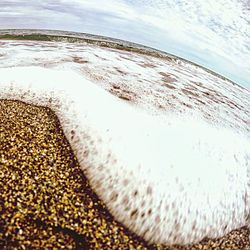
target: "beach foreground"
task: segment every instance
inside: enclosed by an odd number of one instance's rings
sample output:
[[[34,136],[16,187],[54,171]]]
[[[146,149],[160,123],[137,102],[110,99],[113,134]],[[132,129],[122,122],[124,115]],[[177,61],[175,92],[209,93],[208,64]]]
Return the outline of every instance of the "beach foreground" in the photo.
[[[188,244],[197,244],[198,249],[211,249],[213,244],[219,249],[249,249],[249,231],[243,226],[249,226],[250,190],[249,162],[250,158],[250,91],[217,74],[181,58],[139,45],[123,41],[83,34],[72,34],[67,32],[19,30],[19,31],[0,31],[0,60],[1,140],[0,144],[1,184],[1,208],[2,243],[9,247],[13,244],[36,244],[44,248],[46,244],[60,244],[69,247],[72,241],[72,248],[132,248],[141,247],[154,248],[159,246],[180,244],[192,249]],[[36,241],[42,237],[47,240]],[[214,240],[204,242],[205,238]]]
[[[62,249],[183,249],[250,249],[249,237],[250,229],[244,228],[233,231],[222,238],[214,240],[204,240],[197,244],[184,247],[174,246],[170,248],[158,245],[149,245],[140,238],[130,232],[119,223],[115,221],[106,208],[91,189],[87,180],[80,168],[76,159],[64,135],[58,119],[50,109],[26,104],[21,102],[14,101],[0,100],[0,187],[1,191],[0,196],[0,249],[21,249],[25,248],[40,249],[56,247]]]

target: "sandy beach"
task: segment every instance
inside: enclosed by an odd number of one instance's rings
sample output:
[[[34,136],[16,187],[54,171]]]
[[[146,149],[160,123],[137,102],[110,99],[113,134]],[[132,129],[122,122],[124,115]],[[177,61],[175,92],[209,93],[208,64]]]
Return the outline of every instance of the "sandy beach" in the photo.
[[[204,240],[197,244],[184,247],[167,247],[148,244],[140,238],[130,232],[113,218],[103,204],[92,190],[73,153],[64,135],[58,119],[50,109],[43,107],[39,107],[15,101],[0,100],[0,190],[0,249],[50,249],[54,248],[61,249],[246,249],[250,249],[249,236],[250,231],[245,228],[234,231],[222,238],[215,240]]]

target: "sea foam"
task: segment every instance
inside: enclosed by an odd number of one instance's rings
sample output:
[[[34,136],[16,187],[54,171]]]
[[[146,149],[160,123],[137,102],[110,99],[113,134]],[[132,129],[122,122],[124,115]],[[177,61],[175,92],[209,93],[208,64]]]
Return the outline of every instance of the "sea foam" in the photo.
[[[184,244],[198,241],[206,237],[220,237],[236,228],[249,224],[248,218],[250,213],[250,145],[249,138],[230,129],[212,125],[195,116],[176,115],[169,113],[163,116],[154,116],[128,104],[92,83],[88,80],[70,70],[55,70],[38,67],[13,67],[0,70],[0,98],[23,101],[28,103],[49,107],[56,113],[61,123],[63,130],[75,153],[81,166],[95,191],[104,202],[116,219],[149,242],[168,244]]]

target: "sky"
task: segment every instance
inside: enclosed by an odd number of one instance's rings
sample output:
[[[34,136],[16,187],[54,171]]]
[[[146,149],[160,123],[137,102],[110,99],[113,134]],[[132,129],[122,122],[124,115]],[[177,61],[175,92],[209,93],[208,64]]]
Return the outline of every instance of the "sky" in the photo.
[[[0,29],[18,28],[51,29],[82,32],[122,39],[156,48],[181,57],[206,67],[224,76],[245,87],[250,89],[250,0],[244,0],[131,0],[31,0],[27,1],[21,0],[0,0]]]

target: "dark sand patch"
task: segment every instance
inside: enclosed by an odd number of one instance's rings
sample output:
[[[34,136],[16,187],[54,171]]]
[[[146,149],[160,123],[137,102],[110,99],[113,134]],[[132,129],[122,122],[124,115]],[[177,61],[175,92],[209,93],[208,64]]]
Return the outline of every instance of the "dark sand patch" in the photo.
[[[76,56],[75,56],[72,58],[73,62],[80,64],[90,63],[89,62],[89,61],[83,58]]]
[[[159,65],[153,63],[145,62],[146,63],[142,62],[137,65],[139,65],[144,68],[155,68]]]
[[[199,97],[197,98],[201,97],[197,94],[197,92],[192,90],[186,89],[181,89],[182,92],[186,95],[192,98],[193,97]]]
[[[170,89],[176,89],[176,87],[165,82],[165,83],[162,84],[163,87],[166,87]]]
[[[72,151],[63,133],[58,120],[54,113],[48,108],[38,107],[18,102],[0,100],[0,234],[0,249],[53,249],[60,249],[64,248],[69,249],[195,249],[250,249],[249,236],[249,231],[245,228],[237,230],[218,240],[205,240],[199,244],[185,247],[174,247],[170,248],[146,244],[143,240],[131,233],[124,227],[114,220],[104,205],[98,198],[91,189],[86,178],[80,169]]]
[[[162,80],[166,83],[172,83],[176,82],[176,78],[173,77],[173,75],[167,73],[161,72],[158,73],[162,76]]]
[[[135,102],[137,98],[136,94],[133,92],[129,90],[124,89],[121,87],[117,85],[112,85],[110,89],[109,90],[110,93],[116,96],[121,99],[126,101],[130,101]]]
[[[124,71],[117,67],[114,67],[114,68],[120,75],[124,76],[128,74],[128,73]]]

